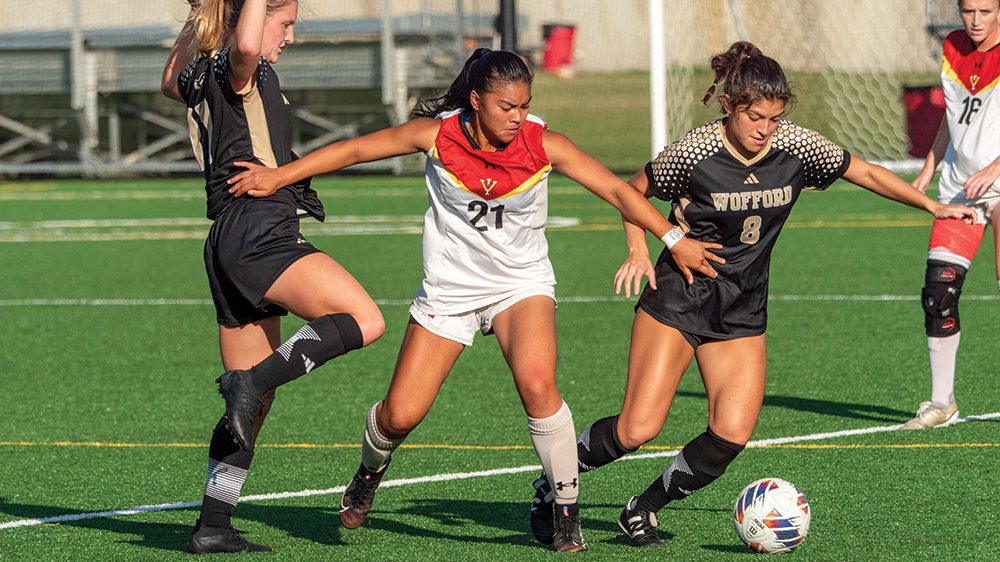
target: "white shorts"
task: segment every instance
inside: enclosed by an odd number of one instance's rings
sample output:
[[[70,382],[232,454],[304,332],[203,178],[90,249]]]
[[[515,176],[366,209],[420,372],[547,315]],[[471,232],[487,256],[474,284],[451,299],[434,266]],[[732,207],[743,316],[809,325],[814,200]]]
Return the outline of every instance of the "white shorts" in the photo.
[[[492,333],[493,321],[496,316],[513,305],[525,299],[536,296],[545,296],[550,298],[555,302],[555,296],[554,287],[549,285],[526,287],[506,296],[484,307],[468,312],[455,315],[447,315],[435,314],[419,308],[415,303],[411,304],[409,312],[413,319],[424,328],[438,336],[469,346],[473,344],[475,332],[480,331],[485,335]]]
[[[991,216],[1000,201],[1000,189],[994,186],[992,186],[976,199],[970,200],[965,197],[964,189],[954,190],[946,190],[944,186],[940,187],[939,202],[946,204],[966,205],[974,210],[976,214],[976,224],[991,225]]]

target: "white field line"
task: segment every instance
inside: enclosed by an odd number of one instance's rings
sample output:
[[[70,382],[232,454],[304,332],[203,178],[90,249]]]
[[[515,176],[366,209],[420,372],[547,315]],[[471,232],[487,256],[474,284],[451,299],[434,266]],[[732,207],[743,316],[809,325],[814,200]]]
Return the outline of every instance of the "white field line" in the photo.
[[[49,299],[0,299],[0,307],[59,306],[209,306],[213,303],[210,299],[169,299],[165,298],[155,299],[75,298],[51,298]],[[875,302],[915,301],[919,299],[919,295],[770,295],[768,300],[778,302],[826,302],[830,301]],[[557,297],[558,303],[588,303],[633,302],[633,300],[620,296],[608,295],[610,296],[579,296]],[[382,306],[394,306],[409,305],[412,299],[375,299],[376,304]],[[963,300],[982,301],[1000,301],[1000,295],[967,295],[962,296]]]
[[[18,520],[0,523],[0,530],[39,525],[68,522],[109,517],[118,517],[138,514],[196,507],[201,504],[201,500],[131,507],[124,509],[72,514],[33,519]],[[452,473],[445,473],[421,477],[387,480],[381,484],[379,488],[387,488],[427,483],[452,481],[540,471],[542,467],[538,465],[521,466],[472,472]],[[749,441],[747,448],[758,448],[783,444],[895,431],[899,429],[900,425],[891,425],[787,437]],[[334,488],[253,495],[241,498],[241,502],[278,500],[294,498],[341,494],[347,486],[339,486]],[[625,456],[617,462],[673,457],[680,453],[679,449],[660,452]],[[959,422],[975,421],[1000,418],[1000,412],[960,418]]]

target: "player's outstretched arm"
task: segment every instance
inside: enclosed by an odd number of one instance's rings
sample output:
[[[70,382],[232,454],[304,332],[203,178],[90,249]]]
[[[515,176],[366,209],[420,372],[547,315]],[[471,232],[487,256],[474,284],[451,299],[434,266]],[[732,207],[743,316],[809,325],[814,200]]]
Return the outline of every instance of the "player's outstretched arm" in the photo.
[[[544,148],[552,164],[561,172],[616,208],[631,222],[651,232],[659,238],[672,228],[670,224],[648,200],[605,167],[580,149],[575,144],[562,134],[547,130],[544,137]]]
[[[170,50],[161,80],[161,93],[168,98],[181,103],[185,102],[179,90],[178,81],[179,75],[190,62],[189,48],[194,38],[194,19],[195,11],[193,3],[184,25]]]
[[[852,154],[850,165],[843,177],[849,181],[884,197],[927,211],[937,218],[957,218],[972,223],[975,219],[975,211],[967,207],[958,205],[945,205],[931,199],[921,192],[912,188],[909,184],[884,167],[870,163]]]
[[[271,195],[279,189],[310,177],[342,169],[358,163],[370,162],[417,152],[429,150],[434,142],[441,122],[437,119],[419,118],[397,126],[359,137],[330,144],[286,165],[275,168],[269,168],[252,162],[237,161],[233,164],[247,169],[227,180],[230,186],[229,191],[235,196],[249,195],[253,197],[263,197]]]

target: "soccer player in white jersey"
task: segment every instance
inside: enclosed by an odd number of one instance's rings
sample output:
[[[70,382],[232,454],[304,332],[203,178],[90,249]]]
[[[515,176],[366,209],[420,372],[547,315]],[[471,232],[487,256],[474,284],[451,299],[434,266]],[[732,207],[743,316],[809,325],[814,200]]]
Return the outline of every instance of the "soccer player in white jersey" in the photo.
[[[923,192],[929,186],[938,162],[942,163],[939,200],[944,203],[966,204],[976,208],[979,216],[975,224],[970,225],[955,221],[935,221],[931,231],[925,282],[921,297],[924,310],[932,384],[930,400],[920,404],[916,417],[904,424],[904,429],[925,429],[952,425],[958,421],[959,412],[954,393],[956,360],[960,339],[959,298],[966,273],[981,243],[988,222],[992,222],[995,245],[1000,248],[1000,241],[995,222],[1000,216],[997,204],[1000,199],[1000,80],[1000,0],[959,0],[958,5],[964,28],[947,35],[943,45],[942,79],[946,102],[946,113],[922,170],[912,186]],[[996,273],[1000,279],[1000,259]]]
[[[477,49],[445,95],[425,104],[416,119],[392,128],[324,147],[293,163],[274,169],[238,162],[249,170],[234,177],[231,191],[236,195],[267,196],[299,179],[361,163],[422,151],[427,156],[425,175],[430,200],[423,227],[423,281],[410,308],[410,318],[386,398],[372,406],[365,424],[361,465],[341,500],[341,521],[347,529],[361,526],[371,508],[373,496],[395,450],[424,417],[464,347],[472,344],[475,331],[494,335],[509,366],[528,419],[528,428],[545,473],[557,489],[546,517],[552,531],[545,542],[560,552],[586,550],[579,523],[576,437],[572,416],[556,385],[555,281],[544,234],[547,215],[547,176],[554,167],[618,209],[628,220],[664,238],[670,229],[668,221],[639,193],[530,113],[532,72],[515,53]],[[685,267],[708,274],[711,256],[700,243]]]

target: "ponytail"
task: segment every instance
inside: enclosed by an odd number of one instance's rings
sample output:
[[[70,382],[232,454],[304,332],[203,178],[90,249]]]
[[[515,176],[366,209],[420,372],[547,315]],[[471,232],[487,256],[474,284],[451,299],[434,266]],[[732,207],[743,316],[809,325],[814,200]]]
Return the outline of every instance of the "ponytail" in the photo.
[[[470,96],[473,90],[482,93],[491,91],[498,85],[508,83],[524,82],[530,85],[533,80],[533,72],[526,62],[517,54],[506,51],[495,51],[485,48],[477,48],[465,63],[462,70],[445,93],[440,97],[422,100],[412,114],[416,117],[434,117],[440,113],[456,109],[468,110],[470,106]]]
[[[195,27],[194,38],[190,46],[190,54],[192,59],[209,54],[225,45],[238,20],[239,13],[242,8],[243,0],[200,0],[194,7],[194,12]]]
[[[796,98],[779,64],[773,59],[764,55],[760,50],[750,42],[741,41],[732,44],[726,52],[714,56],[709,60],[714,73],[714,80],[702,100],[706,106],[714,96],[721,85],[721,91],[718,96],[722,113],[727,114],[726,106],[722,103],[722,96],[727,96],[730,108],[750,105],[761,100],[781,101],[787,104],[795,102]]]

